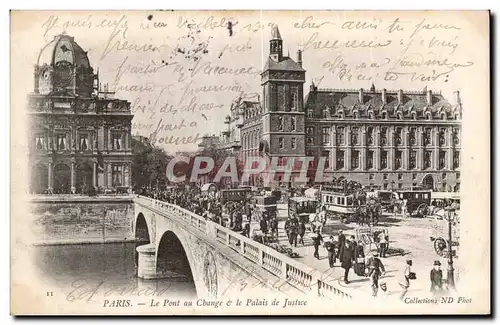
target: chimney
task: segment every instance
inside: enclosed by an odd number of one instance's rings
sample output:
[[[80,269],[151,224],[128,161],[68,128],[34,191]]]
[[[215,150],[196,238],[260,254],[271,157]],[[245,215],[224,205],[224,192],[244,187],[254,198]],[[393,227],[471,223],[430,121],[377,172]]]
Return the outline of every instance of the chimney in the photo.
[[[397,94],[398,100],[398,102],[401,106],[403,103],[403,90],[401,89],[398,90],[398,96]]]
[[[386,88],[382,89],[382,96],[381,94],[382,99],[382,103],[385,105],[387,102],[386,89],[384,89]]]
[[[362,105],[364,97],[364,92],[363,88],[360,88],[359,93],[359,101]]]
[[[432,105],[432,92],[431,90],[427,90],[427,103],[430,105]]]
[[[302,52],[303,51],[299,50],[297,52],[297,62],[301,67],[302,65]]]
[[[457,105],[457,106],[461,105],[460,91],[459,93],[459,91],[455,91],[454,93],[455,97],[455,105]]]

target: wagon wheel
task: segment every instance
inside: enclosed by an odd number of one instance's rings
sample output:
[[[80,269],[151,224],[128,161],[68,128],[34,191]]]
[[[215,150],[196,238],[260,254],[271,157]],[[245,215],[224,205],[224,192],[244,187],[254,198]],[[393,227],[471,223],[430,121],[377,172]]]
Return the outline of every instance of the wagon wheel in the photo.
[[[439,237],[434,240],[434,247],[435,251],[439,256],[444,257],[447,255],[447,243],[443,238]]]
[[[423,203],[418,206],[416,211],[422,216],[427,216],[429,213],[429,206],[425,203]]]

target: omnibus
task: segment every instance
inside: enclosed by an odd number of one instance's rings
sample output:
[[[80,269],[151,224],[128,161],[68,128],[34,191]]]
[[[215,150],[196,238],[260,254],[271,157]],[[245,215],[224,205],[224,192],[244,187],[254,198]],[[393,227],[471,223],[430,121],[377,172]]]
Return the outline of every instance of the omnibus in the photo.
[[[309,223],[309,216],[312,214],[317,212],[318,205],[318,201],[314,199],[306,197],[291,197],[288,201],[288,213],[291,218],[296,218],[300,221],[305,223]]]

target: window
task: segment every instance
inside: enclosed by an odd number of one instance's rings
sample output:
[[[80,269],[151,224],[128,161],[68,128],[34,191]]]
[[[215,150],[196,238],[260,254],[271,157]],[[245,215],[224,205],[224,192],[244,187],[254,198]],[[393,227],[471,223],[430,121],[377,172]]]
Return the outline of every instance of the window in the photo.
[[[453,167],[454,169],[459,168],[460,164],[460,152],[456,151],[453,154]],[[459,178],[459,173],[457,173],[457,174]]]
[[[353,145],[357,145],[359,141],[359,128],[357,127],[353,127],[351,133],[351,140]]]
[[[410,145],[416,145],[416,129],[414,128],[410,128],[409,141]]]
[[[387,129],[388,128],[385,127],[381,128],[380,137],[380,141],[381,145],[387,145]]]
[[[374,180],[374,175],[375,174],[371,173],[369,175],[369,180]]]
[[[84,151],[89,150],[89,143],[88,134],[81,134],[80,137],[80,150]]]
[[[431,167],[432,155],[431,151],[425,151],[424,156],[424,169],[427,169]]]
[[[67,149],[66,134],[57,134],[56,137],[56,144],[57,150],[65,150]],[[84,150],[86,150],[85,148]]]
[[[284,117],[280,116],[278,118],[278,129],[279,131],[283,131],[283,118]]]
[[[388,186],[388,184],[386,183],[383,184],[383,189],[386,190],[387,190]]]
[[[459,145],[460,141],[460,129],[456,128],[454,128],[453,133],[453,142],[455,145]]]
[[[312,137],[307,137],[307,144],[310,145],[314,145],[314,138]]]
[[[121,134],[115,133],[117,134],[113,134],[112,139],[112,149],[115,150],[122,150],[122,139]]]
[[[36,150],[43,150],[45,147],[45,139],[44,135],[37,135],[35,138],[35,142]]]
[[[398,180],[402,180],[403,178],[403,177],[402,173],[398,173]]]
[[[432,129],[430,128],[426,128],[424,131],[424,145],[432,145]]]
[[[442,147],[443,146],[446,144],[446,133],[445,128],[444,130],[443,128],[439,130],[439,143]]]
[[[460,172],[456,172],[455,176],[457,181],[461,180],[460,179]]]
[[[292,95],[292,100],[291,107],[292,111],[297,111],[298,109],[298,99],[297,88],[296,87],[292,88],[292,90],[293,94]]]
[[[330,143],[330,128],[328,127],[323,127],[322,130],[323,144],[329,145]]]
[[[374,162],[374,151],[368,151],[367,154],[368,154],[367,159],[367,168],[370,169],[374,167],[373,160]]]
[[[446,159],[446,152],[444,151],[440,151],[439,154],[439,169],[444,169],[446,165],[445,163]]]
[[[279,148],[282,149],[284,148],[284,144],[283,137],[281,137],[277,140],[279,140]]]
[[[340,150],[337,153],[336,160],[336,164],[338,169],[344,168],[344,151]]]
[[[415,181],[417,180],[417,173],[412,173],[412,180]]]
[[[344,144],[345,140],[345,131],[344,127],[340,127],[338,128],[337,129],[336,136],[336,140],[337,144]]]
[[[313,117],[313,113],[312,109],[308,109],[307,112],[307,116],[308,118],[312,118]]]
[[[308,127],[306,131],[307,134],[310,135],[314,133],[314,128],[312,127]]]
[[[446,173],[442,173],[442,180],[446,180],[447,173],[446,175]]]
[[[402,183],[398,183],[398,189],[402,190],[400,189],[402,189],[402,185],[404,185]]]
[[[291,119],[291,131],[296,131],[296,117],[292,116]]]
[[[325,157],[325,163],[324,167],[325,169],[330,167],[329,163],[329,159],[330,153],[329,151],[322,151],[322,157]]]
[[[122,184],[122,166],[120,165],[112,165],[112,179],[113,185],[114,187],[121,186]]]
[[[395,153],[395,169],[401,169],[402,167],[402,151],[398,150]]]
[[[381,158],[380,156],[381,162],[381,167],[382,169],[386,169],[388,165],[388,152],[386,151],[381,151]]]
[[[367,130],[367,141],[368,145],[373,145],[374,141],[373,134],[373,127],[369,127]]]
[[[396,128],[395,130],[394,137],[394,141],[396,145],[401,145],[402,141],[402,129],[400,128]]]
[[[322,112],[322,116],[323,118],[327,118],[329,117],[329,113],[328,109],[324,109]]]
[[[291,147],[292,149],[296,149],[296,138],[291,138]]]
[[[351,166],[354,170],[355,169],[359,168],[359,151],[353,151],[352,154]]]
[[[383,175],[383,180],[387,180],[388,179],[388,175],[389,174],[385,173]]]
[[[410,154],[409,161],[409,168],[411,169],[415,169],[416,167],[416,152],[417,151],[413,150],[408,154]]]

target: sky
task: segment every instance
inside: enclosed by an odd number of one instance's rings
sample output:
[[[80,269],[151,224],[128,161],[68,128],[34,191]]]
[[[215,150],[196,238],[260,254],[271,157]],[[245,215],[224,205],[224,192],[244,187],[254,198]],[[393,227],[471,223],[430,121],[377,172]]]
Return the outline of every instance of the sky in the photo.
[[[479,12],[473,13],[458,12],[288,11],[277,12],[269,11],[161,11],[43,12],[12,12],[11,43],[13,99],[12,104],[21,110],[26,104],[26,94],[33,91],[33,71],[40,49],[56,35],[64,32],[74,37],[76,42],[87,52],[91,65],[97,70],[103,87],[116,91],[115,97],[130,101],[134,115],[132,134],[148,136],[155,131],[157,135],[157,145],[171,152],[196,150],[196,143],[188,143],[206,134],[220,134],[232,102],[240,96],[249,100],[258,100],[261,93],[260,73],[269,55],[269,42],[272,26],[277,23],[283,40],[283,52],[295,59],[297,50],[303,50],[303,66],[306,71],[305,96],[312,81],[321,88],[349,89],[370,88],[373,83],[377,89],[420,91],[426,87],[443,94],[447,100],[454,104],[453,92],[459,89],[465,110],[473,114],[475,105],[486,105],[488,89],[488,18]],[[486,97],[479,101],[477,96]]]

